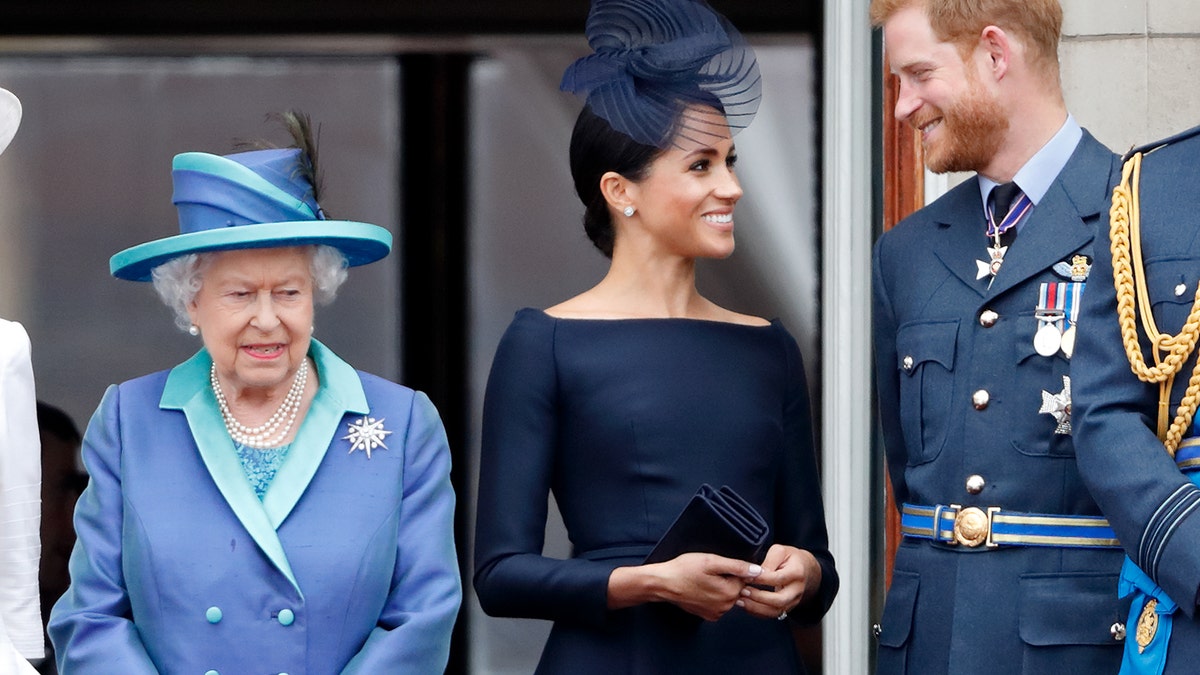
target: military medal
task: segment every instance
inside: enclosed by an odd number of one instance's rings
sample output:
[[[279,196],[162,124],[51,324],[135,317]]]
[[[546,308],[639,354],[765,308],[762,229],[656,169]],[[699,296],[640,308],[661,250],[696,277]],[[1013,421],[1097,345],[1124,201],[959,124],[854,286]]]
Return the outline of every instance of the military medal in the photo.
[[[989,276],[994,277],[1001,268],[1005,254],[1008,248],[1007,246],[1000,246],[998,241],[996,247],[988,247],[989,261],[977,260],[977,280],[982,279]]]
[[[1055,294],[1063,297],[1062,307],[1065,318],[1065,328],[1060,324],[1060,337],[1057,344],[1066,358],[1070,359],[1074,351],[1075,339],[1075,326],[1079,311],[1079,302],[1091,268],[1091,262],[1087,255],[1073,255],[1071,260],[1058,262],[1052,268],[1054,272],[1070,282],[1057,285]],[[1042,344],[1049,351],[1052,338],[1048,336]],[[1038,309],[1042,310],[1046,303],[1040,296]],[[1049,356],[1055,352],[1044,354],[1040,348],[1037,353]],[[1039,340],[1035,335],[1035,349]]]
[[[1049,315],[1037,317],[1043,322],[1036,332],[1034,339],[1034,348],[1039,355],[1049,357],[1057,353],[1061,346],[1062,336],[1055,324],[1061,318]]]
[[[1042,405],[1038,414],[1049,414],[1056,420],[1057,424],[1054,433],[1058,435],[1071,435],[1071,389],[1069,376],[1063,376],[1063,388],[1060,393],[1055,394],[1042,390]]]
[[[1034,347],[1037,354],[1048,357],[1058,353],[1062,343],[1062,332],[1061,323],[1065,315],[1064,308],[1065,301],[1064,284],[1060,283],[1041,283],[1039,290],[1038,304],[1035,310],[1035,316],[1038,321],[1039,325],[1034,337]]]
[[[1061,337],[1061,349],[1065,357],[1069,359],[1072,357],[1075,343],[1076,331],[1075,327],[1078,317],[1081,299],[1086,283],[1081,282],[1066,283],[1064,311],[1067,323],[1067,327]],[[1079,258],[1083,256],[1075,256]]]
[[[1159,622],[1156,610],[1157,604],[1157,599],[1151,598],[1145,604],[1140,614],[1137,624],[1135,635],[1139,654],[1143,653],[1147,647],[1153,640],[1157,632]]]
[[[977,260],[977,280],[990,277],[988,283],[989,287],[1001,268],[1008,246],[1001,244],[1001,235],[1013,228],[1033,205],[1031,200],[1021,192],[1019,199],[1011,207],[1001,222],[997,223],[989,201],[989,206],[984,210],[987,221],[986,236],[992,239],[994,245],[987,247],[989,260]]]
[[[1075,335],[1076,337],[1074,321],[1070,325],[1062,334],[1060,348],[1066,358],[1070,359],[1072,357],[1075,343]]]

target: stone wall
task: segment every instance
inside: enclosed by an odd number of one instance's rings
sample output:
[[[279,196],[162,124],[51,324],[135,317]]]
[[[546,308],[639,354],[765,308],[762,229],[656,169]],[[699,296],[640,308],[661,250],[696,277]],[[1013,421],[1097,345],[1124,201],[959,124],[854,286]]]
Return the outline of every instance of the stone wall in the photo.
[[[1200,3],[1195,0],[1062,0],[1065,16],[1060,56],[1067,105],[1081,124],[1118,153],[1200,124]]]

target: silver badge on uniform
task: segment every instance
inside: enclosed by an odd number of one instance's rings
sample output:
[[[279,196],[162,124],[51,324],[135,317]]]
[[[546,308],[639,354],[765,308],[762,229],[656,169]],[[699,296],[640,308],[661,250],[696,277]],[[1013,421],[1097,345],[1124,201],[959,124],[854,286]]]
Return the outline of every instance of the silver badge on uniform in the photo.
[[[1038,300],[1035,312],[1038,325],[1034,338],[1034,349],[1041,356],[1053,356],[1061,350],[1066,358],[1070,358],[1073,352],[1075,340],[1075,324],[1078,317],[1080,302],[1086,284],[1082,282],[1055,282],[1040,284]]]
[[[1063,390],[1057,394],[1052,394],[1048,391],[1042,390],[1042,405],[1038,414],[1051,414],[1057,423],[1054,434],[1071,435],[1071,389],[1069,376],[1063,376]]]

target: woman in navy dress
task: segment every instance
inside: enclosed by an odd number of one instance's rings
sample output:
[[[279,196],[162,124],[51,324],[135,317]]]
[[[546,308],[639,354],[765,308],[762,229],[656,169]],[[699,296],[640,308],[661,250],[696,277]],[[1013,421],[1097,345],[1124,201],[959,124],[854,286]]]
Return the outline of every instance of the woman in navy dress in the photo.
[[[586,209],[585,230],[612,265],[596,287],[546,310],[520,310],[498,346],[486,392],[474,583],[481,605],[490,615],[548,619],[555,623],[538,667],[538,673],[800,673],[789,622],[812,623],[821,619],[836,593],[838,580],[827,542],[804,370],[797,344],[780,323],[723,309],[699,294],[695,285],[695,259],[728,257],[734,249],[734,207],[741,195],[732,134],[752,118],[760,94],[753,54],[725,19],[695,0],[595,0],[587,32],[595,53],[571,66],[562,87],[588,96],[570,142],[572,175]],[[729,485],[764,515],[772,543],[762,563],[688,552],[660,564],[642,562],[699,486]],[[554,495],[574,549],[569,560],[542,555],[549,493]]]

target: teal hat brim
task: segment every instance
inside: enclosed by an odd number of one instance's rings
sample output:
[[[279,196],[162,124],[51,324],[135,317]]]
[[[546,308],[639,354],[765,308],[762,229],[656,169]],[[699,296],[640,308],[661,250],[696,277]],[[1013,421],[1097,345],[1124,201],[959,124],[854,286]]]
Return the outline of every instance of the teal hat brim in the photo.
[[[342,252],[350,266],[364,265],[386,257],[391,248],[392,236],[385,228],[370,224],[350,221],[315,220],[244,225],[206,230],[177,235],[133,246],[113,255],[110,260],[110,272],[114,277],[134,281],[149,281],[154,268],[176,257],[193,253],[259,248],[268,248],[313,245],[329,245]]]

